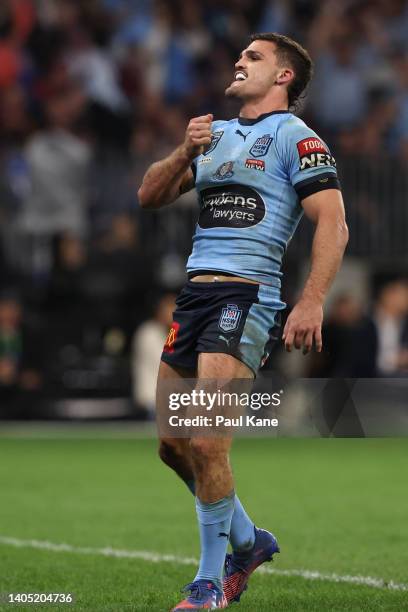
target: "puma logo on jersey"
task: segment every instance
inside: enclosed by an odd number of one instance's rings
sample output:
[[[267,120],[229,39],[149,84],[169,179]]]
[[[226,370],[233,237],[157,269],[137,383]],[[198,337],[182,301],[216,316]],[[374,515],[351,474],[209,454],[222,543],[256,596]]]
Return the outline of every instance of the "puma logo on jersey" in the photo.
[[[241,136],[244,140],[245,143],[247,136],[248,138],[248,135],[252,133],[251,131],[246,134],[244,134],[241,130],[237,129],[235,133]]]

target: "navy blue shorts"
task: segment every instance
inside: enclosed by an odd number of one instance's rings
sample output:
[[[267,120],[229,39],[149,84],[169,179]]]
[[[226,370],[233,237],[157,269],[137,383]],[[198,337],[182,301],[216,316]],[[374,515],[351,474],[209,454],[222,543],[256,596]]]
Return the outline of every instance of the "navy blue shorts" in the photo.
[[[273,343],[277,340],[280,323],[280,310],[284,304],[276,299],[276,288],[268,286],[241,282],[198,282],[188,281],[177,298],[173,321],[162,354],[162,360],[171,365],[196,370],[199,353],[223,353],[232,355],[245,364],[256,374],[268,357]]]

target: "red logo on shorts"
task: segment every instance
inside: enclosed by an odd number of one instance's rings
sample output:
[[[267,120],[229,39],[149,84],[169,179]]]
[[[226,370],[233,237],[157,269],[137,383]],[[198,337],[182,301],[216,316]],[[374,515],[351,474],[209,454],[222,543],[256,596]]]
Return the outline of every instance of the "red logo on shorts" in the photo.
[[[297,143],[297,147],[300,158],[305,155],[309,155],[312,153],[328,153],[328,149],[321,140],[317,138],[310,137],[302,140]]]
[[[174,344],[176,340],[180,326],[180,324],[176,322],[173,322],[170,329],[166,340],[164,345],[163,352],[168,353],[173,353],[174,351]]]

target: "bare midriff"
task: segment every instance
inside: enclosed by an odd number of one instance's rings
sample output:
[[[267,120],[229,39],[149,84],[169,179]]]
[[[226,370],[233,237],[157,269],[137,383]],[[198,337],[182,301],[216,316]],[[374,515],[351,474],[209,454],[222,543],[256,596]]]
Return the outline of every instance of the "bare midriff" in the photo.
[[[240,282],[252,284],[259,284],[259,282],[237,276],[233,276],[227,275],[229,276],[218,274],[207,274],[203,275],[198,275],[190,278],[191,281],[196,282]]]

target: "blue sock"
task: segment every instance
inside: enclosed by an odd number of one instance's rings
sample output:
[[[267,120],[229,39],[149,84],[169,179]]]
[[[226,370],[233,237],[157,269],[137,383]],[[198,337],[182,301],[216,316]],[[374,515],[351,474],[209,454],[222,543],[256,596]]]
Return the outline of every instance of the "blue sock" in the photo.
[[[235,500],[234,511],[231,523],[230,536],[230,540],[233,551],[243,553],[249,551],[253,548],[255,541],[254,523],[251,521],[237,496],[235,496]],[[195,494],[195,484],[194,479],[186,482],[187,486],[192,493]]]
[[[200,533],[201,549],[200,565],[195,580],[205,579],[211,581],[222,591],[222,585],[223,573],[225,558],[229,540],[231,521],[234,510],[235,493],[214,503],[203,503],[196,496],[196,507]]]
[[[235,507],[231,525],[230,542],[234,552],[243,553],[249,552],[253,548],[255,541],[255,528],[254,524],[249,518],[238,497],[236,495],[235,500]]]

